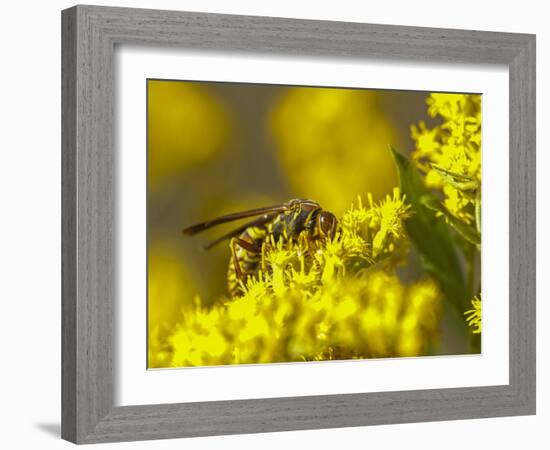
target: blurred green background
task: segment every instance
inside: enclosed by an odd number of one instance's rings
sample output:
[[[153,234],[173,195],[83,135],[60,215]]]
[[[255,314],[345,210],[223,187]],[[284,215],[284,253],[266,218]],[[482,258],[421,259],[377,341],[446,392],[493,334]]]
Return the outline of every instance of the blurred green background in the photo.
[[[150,339],[161,341],[197,296],[208,305],[226,295],[226,274],[230,250],[224,243],[205,253],[200,246],[237,226],[234,222],[193,237],[182,236],[182,228],[226,213],[284,202],[296,197],[315,199],[323,208],[340,216],[360,194],[364,199],[369,191],[376,202],[398,185],[397,174],[388,148],[390,144],[406,153],[414,147],[409,133],[411,125],[423,121],[432,126],[435,120],[427,116],[426,92],[304,87],[235,83],[148,80],[148,197],[147,201],[148,239],[148,322]]]

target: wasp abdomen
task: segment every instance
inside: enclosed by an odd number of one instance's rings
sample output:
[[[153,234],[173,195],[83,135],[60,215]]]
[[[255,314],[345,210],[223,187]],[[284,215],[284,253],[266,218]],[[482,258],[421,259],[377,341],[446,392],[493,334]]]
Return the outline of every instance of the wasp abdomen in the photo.
[[[244,248],[238,244],[236,246],[232,239],[231,246],[236,248],[230,259],[228,269],[228,288],[230,295],[234,297],[242,291],[239,281],[245,282],[248,276],[256,275],[260,268],[262,253],[262,245],[267,234],[265,227],[250,227],[238,236],[238,241],[244,241],[250,244],[254,251]],[[240,278],[237,273],[237,266],[242,274]]]

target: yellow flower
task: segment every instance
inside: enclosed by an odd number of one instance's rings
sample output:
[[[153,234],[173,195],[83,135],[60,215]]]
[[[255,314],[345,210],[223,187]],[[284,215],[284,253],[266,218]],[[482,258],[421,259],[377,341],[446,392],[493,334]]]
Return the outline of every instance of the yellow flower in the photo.
[[[444,120],[441,124],[429,130],[423,122],[411,127],[411,133],[416,144],[412,157],[418,168],[425,174],[424,181],[428,187],[440,189],[443,195],[443,204],[447,212],[465,224],[470,225],[476,218],[476,210],[479,206],[481,182],[481,96],[464,94],[432,94],[427,98],[428,112],[431,117],[439,116]],[[478,231],[481,227],[476,223]]]
[[[373,227],[379,227],[372,244],[372,256],[375,257],[388,248],[387,245],[388,239],[392,239],[396,240],[404,236],[403,227],[403,221],[411,216],[410,205],[405,204],[405,196],[401,197],[399,188],[394,188],[393,193],[393,198],[388,195],[376,208],[372,203],[372,198],[369,196],[369,202],[371,205]]]
[[[481,299],[476,296],[471,301],[473,308],[469,310],[464,313],[467,317],[466,318],[468,325],[474,328],[472,331],[473,334],[480,334],[482,331],[482,306]]]
[[[436,117],[438,114],[447,119],[453,118],[462,112],[467,101],[467,95],[460,95],[449,93],[435,93],[430,95],[427,101],[428,105],[429,105],[428,112],[431,117]]]

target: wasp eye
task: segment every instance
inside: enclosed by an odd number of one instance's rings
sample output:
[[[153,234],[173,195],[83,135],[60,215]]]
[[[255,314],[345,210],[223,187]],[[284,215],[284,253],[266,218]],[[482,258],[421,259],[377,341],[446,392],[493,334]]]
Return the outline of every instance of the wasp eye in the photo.
[[[337,219],[333,214],[329,212],[324,211],[319,214],[318,219],[319,230],[321,235],[333,239],[336,231]]]

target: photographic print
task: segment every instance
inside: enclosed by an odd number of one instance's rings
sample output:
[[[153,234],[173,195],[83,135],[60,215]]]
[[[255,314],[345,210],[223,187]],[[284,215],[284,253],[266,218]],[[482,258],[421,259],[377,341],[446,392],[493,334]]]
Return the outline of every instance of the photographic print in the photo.
[[[149,79],[147,83],[147,348],[149,369],[267,363],[306,363],[336,360],[475,354],[481,353],[481,94],[453,93]]]

